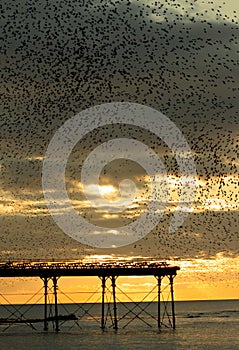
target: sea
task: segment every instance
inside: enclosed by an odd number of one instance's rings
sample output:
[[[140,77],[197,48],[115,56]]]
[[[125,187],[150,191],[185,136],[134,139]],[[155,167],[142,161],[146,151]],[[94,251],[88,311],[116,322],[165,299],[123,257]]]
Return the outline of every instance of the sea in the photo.
[[[175,301],[176,323],[176,330],[170,329],[171,311],[170,306],[165,309],[165,305],[161,302],[161,314],[162,326],[159,331],[157,324],[157,303],[143,303],[136,305],[131,303],[117,304],[117,315],[119,330],[113,330],[113,310],[110,304],[105,308],[106,326],[104,331],[100,328],[101,316],[101,304],[65,304],[59,305],[58,312],[60,316],[59,327],[59,332],[55,332],[55,326],[54,319],[49,318],[48,325],[48,331],[43,331],[43,323],[30,321],[43,318],[44,305],[0,305],[1,321],[11,313],[11,319],[24,318],[30,323],[7,324],[0,322],[0,350],[127,350],[177,350],[208,350],[212,349],[219,350],[239,350],[239,300],[221,300],[219,301]],[[48,306],[48,312],[54,314],[54,305]],[[67,314],[69,318],[74,314],[75,320],[67,320]]]

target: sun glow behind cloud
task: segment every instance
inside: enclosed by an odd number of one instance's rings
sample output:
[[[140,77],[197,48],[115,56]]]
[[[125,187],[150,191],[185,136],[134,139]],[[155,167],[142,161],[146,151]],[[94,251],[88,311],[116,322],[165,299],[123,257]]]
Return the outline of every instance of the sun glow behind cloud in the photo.
[[[234,210],[239,210],[238,197],[238,177],[235,175],[228,175],[220,178],[212,177],[206,181],[202,179],[197,180],[198,189],[194,201],[192,204],[194,212],[209,210],[217,211]],[[36,190],[29,192],[25,190],[18,190],[18,193],[13,194],[12,192],[1,189],[0,194],[1,201],[0,204],[0,214],[13,214],[21,213],[21,215],[31,215],[42,214],[47,215],[48,211],[41,190]],[[108,199],[112,204],[117,206],[117,201],[120,197],[120,193],[118,188],[110,184],[106,185],[92,184],[86,187],[87,194],[90,194],[94,199],[94,194],[100,193]],[[172,176],[168,176],[168,182],[170,190],[170,198],[166,211],[173,212],[179,203],[180,197],[179,197],[181,185],[181,181],[180,177]],[[130,216],[138,215],[137,212],[142,204],[147,204],[149,200],[148,187],[150,184],[145,176],[146,190],[141,189],[137,194],[132,203],[126,201],[123,203],[128,205],[126,209],[131,209]],[[83,196],[81,199],[73,198],[71,200],[76,210],[88,209],[101,211],[103,215],[106,219],[109,212],[106,205],[100,205],[96,208]],[[69,195],[82,193],[82,186],[80,182],[70,181]],[[63,212],[68,209],[64,207],[64,202],[62,202],[62,207],[59,212]],[[183,202],[181,208],[183,211]],[[125,207],[121,209],[124,211]]]

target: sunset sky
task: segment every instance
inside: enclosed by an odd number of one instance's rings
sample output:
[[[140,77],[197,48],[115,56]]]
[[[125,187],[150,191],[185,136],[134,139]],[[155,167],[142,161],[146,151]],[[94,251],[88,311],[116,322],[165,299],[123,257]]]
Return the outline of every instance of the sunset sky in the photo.
[[[168,261],[181,267],[175,282],[177,300],[239,298],[239,214],[238,193],[239,181],[238,48],[238,18],[239,4],[237,0],[191,1],[104,0],[78,1],[40,1],[32,6],[25,0],[3,3],[3,18],[1,32],[1,91],[0,140],[1,144],[0,163],[0,260],[67,260],[142,257],[150,257]],[[81,169],[87,156],[101,144],[115,138],[133,138],[145,144],[159,156],[166,168],[169,187],[169,200],[165,208],[163,217],[150,233],[134,243],[117,248],[95,248],[72,239],[57,226],[50,214],[42,191],[42,165],[48,145],[56,131],[70,118],[87,108],[110,102],[131,102],[151,107],[167,116],[177,127],[187,140],[194,158],[197,175],[197,190],[192,204],[193,209],[179,229],[170,234],[168,229],[176,208],[179,203],[181,185],[179,168],[172,152],[167,145],[152,132],[132,125],[109,125],[90,132],[76,144],[68,160],[65,175],[66,187],[73,206],[87,221],[117,233],[117,228],[136,220],[144,213],[150,200],[150,180],[144,168],[130,159],[116,159],[104,167],[98,184],[91,183],[84,189],[81,180]],[[96,208],[87,200],[87,194],[96,200],[96,189],[99,184],[102,195],[116,206],[120,198],[119,185],[125,179],[129,179],[135,183],[136,188],[135,197],[124,211],[112,213],[106,206],[100,205]],[[41,287],[41,281],[24,279],[16,281],[6,280],[0,284],[0,292],[31,292]],[[143,285],[149,288],[153,281],[149,278],[125,279],[121,281],[122,288],[140,291]],[[91,279],[86,279],[78,285],[86,292],[97,287],[98,281]],[[61,283],[63,291],[73,291],[79,287],[70,278]],[[100,156],[104,160],[108,152],[102,152]],[[128,190],[128,183],[124,182],[126,195]],[[58,214],[62,216],[64,209],[63,205]]]

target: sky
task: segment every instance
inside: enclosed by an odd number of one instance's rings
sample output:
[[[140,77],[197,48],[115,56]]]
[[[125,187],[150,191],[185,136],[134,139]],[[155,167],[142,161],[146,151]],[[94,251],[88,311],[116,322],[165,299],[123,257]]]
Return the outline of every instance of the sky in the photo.
[[[0,122],[1,126],[0,181],[0,215],[1,227],[0,260],[45,259],[69,259],[149,257],[166,260],[181,267],[177,280],[177,299],[238,298],[238,284],[237,280],[239,248],[238,180],[239,160],[238,71],[238,15],[239,5],[236,0],[220,1],[115,1],[92,0],[87,2],[65,1],[50,2],[41,0],[36,6],[27,1],[3,2],[3,19],[1,33],[1,107]],[[171,149],[151,131],[136,127],[109,125],[90,132],[76,144],[68,160],[65,174],[66,188],[75,210],[90,223],[107,228],[114,233],[120,227],[138,219],[145,211],[150,199],[149,192],[150,182],[144,167],[129,159],[116,159],[105,166],[100,177],[100,189],[105,198],[116,203],[120,200],[119,183],[128,178],[136,184],[136,197],[124,211],[112,213],[107,207],[95,208],[87,199],[87,194],[96,201],[95,183],[83,188],[80,173],[85,160],[93,150],[104,142],[120,137],[136,139],[145,144],[159,156],[165,166],[169,183],[169,201],[158,224],[143,238],[128,245],[117,248],[99,248],[90,246],[73,239],[59,228],[50,214],[42,190],[42,165],[49,143],[57,130],[69,119],[88,108],[108,102],[126,102],[142,104],[161,112],[171,120],[185,137],[192,152],[197,174],[197,188],[193,204],[193,209],[179,229],[170,234],[168,229],[180,197],[180,170]],[[27,285],[20,280],[15,290],[34,289],[37,282]],[[64,215],[67,211],[64,204],[57,215]],[[99,160],[105,160],[107,152],[99,154]],[[5,292],[10,286],[6,284],[1,286]],[[71,290],[71,281],[64,287]]]

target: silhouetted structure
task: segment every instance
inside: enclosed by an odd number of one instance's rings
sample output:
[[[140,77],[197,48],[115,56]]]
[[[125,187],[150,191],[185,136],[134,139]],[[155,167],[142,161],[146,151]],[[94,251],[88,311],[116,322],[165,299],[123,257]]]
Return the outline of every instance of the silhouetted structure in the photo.
[[[175,329],[175,318],[173,281],[180,267],[175,266],[171,266],[164,262],[154,261],[119,261],[117,262],[92,263],[78,262],[4,262],[0,263],[0,277],[39,277],[43,280],[44,286],[44,319],[33,320],[15,319],[0,320],[0,322],[12,324],[17,323],[31,323],[44,321],[44,330],[48,331],[48,322],[53,320],[55,325],[55,331],[59,332],[59,320],[73,320],[77,317],[73,315],[64,316],[58,315],[58,289],[57,282],[60,277],[68,276],[98,276],[101,280],[102,295],[101,298],[101,328],[105,330],[106,324],[105,304],[106,282],[110,279],[113,299],[113,328],[117,330],[119,321],[117,315],[116,283],[117,277],[124,276],[153,276],[156,278],[158,291],[157,296],[158,306],[157,315],[157,322],[159,329],[162,325],[161,312],[161,284],[164,277],[168,278],[170,289],[171,315],[167,314],[172,328]],[[52,281],[54,298],[54,316],[48,318],[48,284],[50,280]],[[139,318],[139,314],[134,313],[135,318]],[[164,312],[167,312],[165,305]]]

